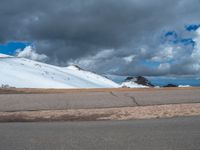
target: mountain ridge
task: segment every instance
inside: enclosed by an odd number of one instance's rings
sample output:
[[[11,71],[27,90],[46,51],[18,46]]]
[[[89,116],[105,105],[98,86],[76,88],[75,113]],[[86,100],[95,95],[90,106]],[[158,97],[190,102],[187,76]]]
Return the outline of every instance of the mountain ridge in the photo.
[[[24,58],[14,57],[8,55],[0,54],[0,85],[8,85],[12,87],[23,88],[112,88],[119,87],[119,85],[113,81],[110,80],[102,76],[85,70],[80,69],[72,69],[72,66],[64,67],[53,66],[53,65],[43,63]]]

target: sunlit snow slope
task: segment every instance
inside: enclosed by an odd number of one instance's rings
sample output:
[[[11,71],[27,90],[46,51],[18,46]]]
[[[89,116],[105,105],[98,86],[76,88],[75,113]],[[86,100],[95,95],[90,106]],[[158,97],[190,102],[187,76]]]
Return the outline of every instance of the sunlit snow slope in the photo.
[[[11,57],[3,54],[0,54],[0,85],[8,85],[12,87],[23,88],[106,88],[119,87],[119,85],[112,81],[104,77],[91,72],[85,71],[76,67],[77,66],[61,67],[55,66],[34,61],[28,59],[22,58]]]

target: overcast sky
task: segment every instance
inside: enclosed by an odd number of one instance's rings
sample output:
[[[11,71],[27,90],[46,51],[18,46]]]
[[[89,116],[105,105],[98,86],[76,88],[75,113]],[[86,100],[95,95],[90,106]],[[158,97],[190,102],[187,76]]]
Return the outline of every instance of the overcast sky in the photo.
[[[26,51],[22,53],[17,50],[18,55],[32,56],[33,55],[37,57],[30,57],[43,61],[42,58],[49,63],[64,66],[71,64],[77,64],[84,68],[101,73],[107,73],[121,75],[142,75],[161,76],[175,75],[179,76],[188,75],[192,75],[196,76],[200,75],[200,0],[0,0],[0,44],[4,45],[14,41],[16,42],[29,43],[32,47],[26,47]]]

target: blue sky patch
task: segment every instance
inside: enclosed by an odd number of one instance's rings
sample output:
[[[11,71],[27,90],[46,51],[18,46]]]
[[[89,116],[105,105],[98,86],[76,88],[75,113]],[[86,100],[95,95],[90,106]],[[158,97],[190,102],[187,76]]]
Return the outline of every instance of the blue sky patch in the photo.
[[[189,38],[185,39],[182,39],[179,41],[185,45],[190,45],[191,44],[194,48],[195,44],[195,41],[193,39]]]
[[[5,44],[0,44],[0,53],[11,55],[14,55],[15,54],[17,49],[23,49],[27,46],[31,44],[30,42],[20,42],[13,41],[9,42]]]
[[[187,31],[196,31],[200,26],[200,24],[192,24],[190,25],[186,25],[185,28]]]
[[[174,31],[170,31],[165,33],[165,37],[173,36],[175,38],[179,37],[178,36],[176,32]]]
[[[161,40],[161,44],[162,42],[163,44],[167,42],[168,43],[178,44],[177,43],[179,38],[177,33],[174,31],[167,31],[169,32],[165,32],[162,36]]]
[[[181,44],[185,46],[187,46],[192,45],[190,46],[194,47],[196,43],[195,42],[192,38],[186,38],[179,36],[178,35],[176,32],[177,31],[169,31],[165,33],[164,33],[162,42],[165,43],[170,43],[175,45],[176,44]],[[197,29],[197,25],[190,25],[189,27],[188,25],[188,30],[192,30],[191,31],[195,29]],[[200,28],[200,25],[199,26]]]

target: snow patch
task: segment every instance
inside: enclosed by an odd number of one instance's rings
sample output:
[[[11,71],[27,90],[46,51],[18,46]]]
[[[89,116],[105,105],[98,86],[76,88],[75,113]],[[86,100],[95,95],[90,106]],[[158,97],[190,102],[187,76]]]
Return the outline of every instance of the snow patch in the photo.
[[[12,57],[12,56],[0,53],[0,58]]]
[[[76,70],[83,70],[83,69],[76,65],[70,65],[66,67],[64,67],[65,69]]]
[[[8,85],[12,87],[23,88],[115,88],[120,86],[116,83],[102,76],[88,71],[77,69],[77,68],[73,66],[65,67],[66,68],[51,65],[31,60],[24,58],[12,57],[14,58],[7,58],[5,57],[4,59],[0,59],[0,85]]]
[[[150,88],[147,86],[141,85],[136,83],[133,81],[126,81],[128,82],[123,82],[121,85],[121,87],[136,88]]]
[[[192,87],[189,85],[180,85],[177,87]]]

